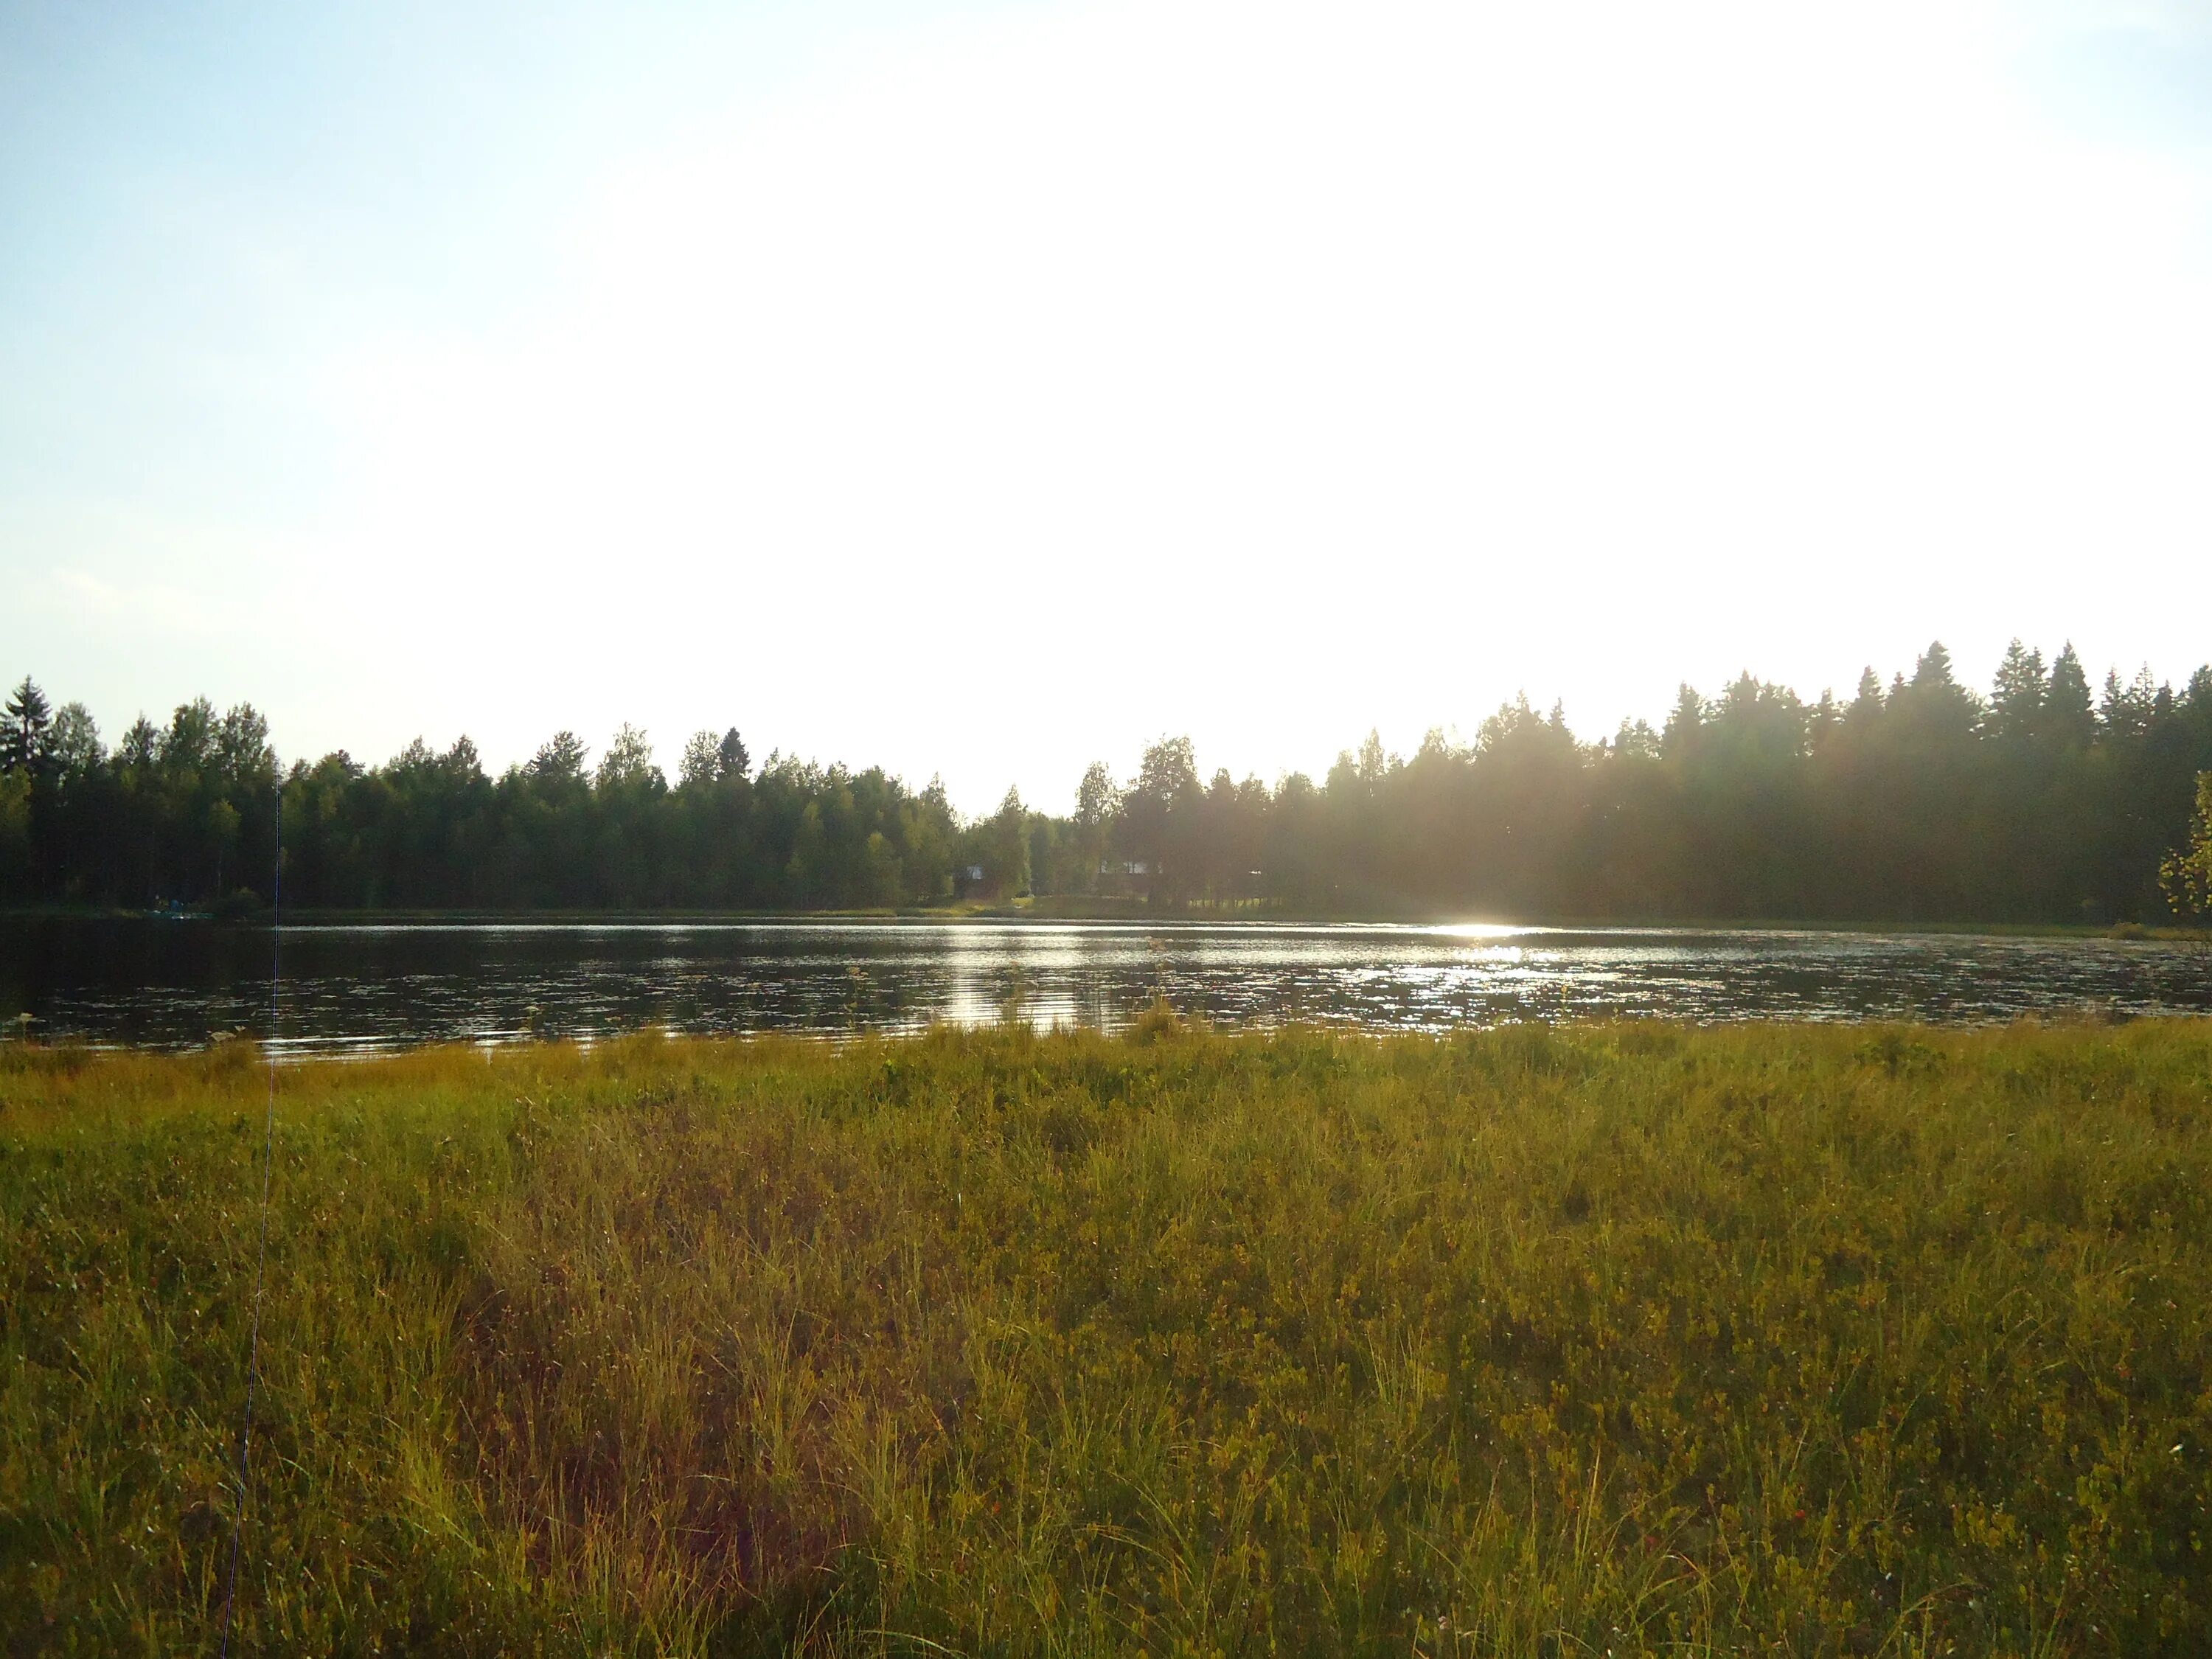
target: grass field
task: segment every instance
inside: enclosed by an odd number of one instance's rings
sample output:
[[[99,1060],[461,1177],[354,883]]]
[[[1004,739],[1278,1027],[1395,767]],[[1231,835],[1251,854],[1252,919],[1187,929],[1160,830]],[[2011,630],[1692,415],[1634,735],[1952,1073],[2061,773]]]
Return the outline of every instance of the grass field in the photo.
[[[1447,1040],[1194,1034],[1155,1018],[1127,1040],[1006,1030],[846,1047],[660,1042],[420,1054],[286,1071],[277,1108],[258,1435],[236,1599],[239,1652],[1395,1653],[2201,1654],[2212,1649],[2212,1022],[1969,1031],[1853,1028],[1521,1027]],[[252,1051],[101,1058],[15,1046],[0,1050],[0,1644],[9,1652],[212,1652],[220,1635],[256,1242],[264,1076]]]

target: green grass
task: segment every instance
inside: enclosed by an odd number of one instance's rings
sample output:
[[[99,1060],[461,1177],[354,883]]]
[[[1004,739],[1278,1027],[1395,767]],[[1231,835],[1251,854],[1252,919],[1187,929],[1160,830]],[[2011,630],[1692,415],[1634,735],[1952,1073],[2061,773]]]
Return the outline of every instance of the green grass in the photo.
[[[237,1602],[240,1652],[1401,1653],[2179,1654],[2212,1651],[2212,1024],[2007,1029],[1521,1027],[1450,1039],[1206,1036],[1154,1019],[1130,1040],[1000,1031],[843,1047],[659,1042],[415,1055],[286,1071],[279,1099],[258,1431]],[[219,1634],[253,1261],[264,1079],[252,1052],[101,1058],[13,1046],[0,1052],[0,1642],[9,1652],[211,1652]]]

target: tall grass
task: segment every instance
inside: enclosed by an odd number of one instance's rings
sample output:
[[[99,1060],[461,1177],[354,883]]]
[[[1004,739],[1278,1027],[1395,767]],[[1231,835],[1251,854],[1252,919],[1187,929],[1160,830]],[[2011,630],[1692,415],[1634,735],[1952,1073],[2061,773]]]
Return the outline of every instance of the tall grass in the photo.
[[[2185,1023],[1968,1032],[1832,1028],[1522,1027],[1449,1039],[1193,1034],[1158,1020],[1133,1040],[998,1031],[830,1048],[774,1042],[447,1051],[287,1072],[279,1110],[258,1443],[237,1607],[243,1652],[1014,1654],[2195,1653],[2212,1650],[2206,1501],[2212,1493],[2212,1028]],[[261,1084],[252,1052],[99,1058],[13,1046],[0,1059],[0,1635],[12,1652],[207,1652],[219,1630],[252,1281]]]

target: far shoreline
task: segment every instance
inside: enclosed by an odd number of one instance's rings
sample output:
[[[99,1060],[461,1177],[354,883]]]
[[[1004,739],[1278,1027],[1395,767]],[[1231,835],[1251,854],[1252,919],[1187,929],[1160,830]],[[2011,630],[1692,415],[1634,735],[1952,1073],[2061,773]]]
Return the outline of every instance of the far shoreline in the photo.
[[[1152,908],[1144,902],[1053,897],[1040,899],[895,907],[787,909],[398,908],[284,908],[286,927],[703,926],[787,925],[838,921],[913,924],[1060,925],[1082,922],[1182,928],[1222,926],[1340,927],[1415,930],[1462,927],[1536,933],[1815,933],[2067,939],[2087,941],[2212,944],[2212,929],[2161,924],[1950,920],[1548,916],[1503,919],[1446,912],[1305,909],[1256,903]],[[0,906],[0,923],[141,921],[238,928],[266,928],[276,913],[269,908],[231,914],[176,913],[107,906]]]

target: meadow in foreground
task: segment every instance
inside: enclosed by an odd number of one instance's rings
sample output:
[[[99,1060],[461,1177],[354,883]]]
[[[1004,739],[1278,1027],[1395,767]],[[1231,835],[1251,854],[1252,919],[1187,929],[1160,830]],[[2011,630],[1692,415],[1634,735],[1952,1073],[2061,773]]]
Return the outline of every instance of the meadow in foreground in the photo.
[[[2212,1024],[1957,1031],[1854,1028],[1527,1027],[1442,1039],[1194,1034],[1155,1020],[1132,1039],[994,1031],[830,1048],[768,1042],[448,1051],[286,1072],[278,1107],[258,1446],[236,1601],[242,1652],[1391,1653],[2191,1654],[2212,1649]],[[252,1052],[100,1058],[14,1046],[0,1055],[0,1638],[10,1652],[211,1651],[219,1632],[256,1237],[264,1079]]]

